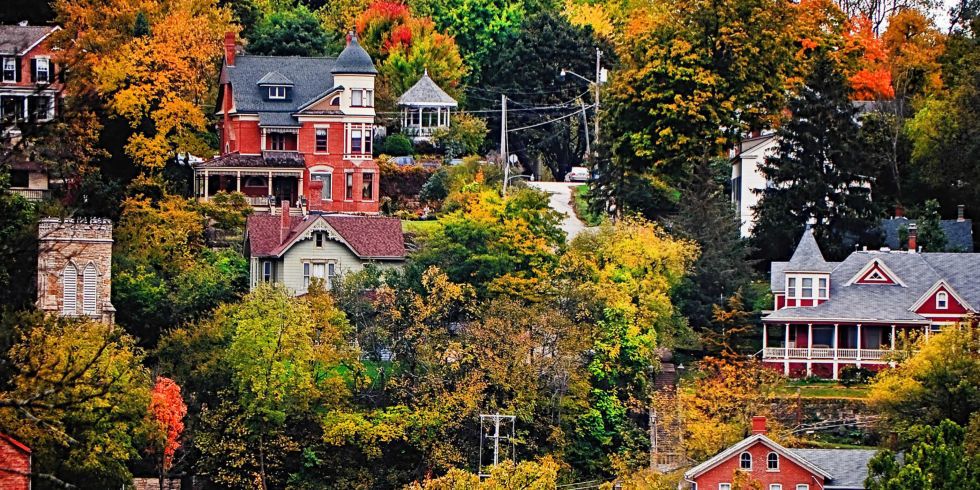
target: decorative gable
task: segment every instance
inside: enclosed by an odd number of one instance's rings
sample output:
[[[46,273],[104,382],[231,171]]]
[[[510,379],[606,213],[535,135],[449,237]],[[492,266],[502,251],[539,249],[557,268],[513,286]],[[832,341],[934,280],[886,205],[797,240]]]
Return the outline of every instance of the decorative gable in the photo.
[[[878,259],[874,259],[858,272],[846,285],[856,284],[867,285],[897,285],[905,287],[905,283],[894,273],[889,269],[885,263]]]
[[[909,310],[924,316],[963,315],[973,312],[973,307],[966,302],[945,280],[940,280],[915,303]]]

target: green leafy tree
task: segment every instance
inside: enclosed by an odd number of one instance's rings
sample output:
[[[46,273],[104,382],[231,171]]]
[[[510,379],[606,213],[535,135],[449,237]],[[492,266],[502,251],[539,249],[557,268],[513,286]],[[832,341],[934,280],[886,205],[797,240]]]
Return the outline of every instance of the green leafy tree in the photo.
[[[778,130],[779,147],[775,156],[767,158],[760,168],[763,175],[772,184],[761,192],[761,199],[755,210],[758,220],[753,232],[753,244],[763,258],[772,260],[787,259],[805,228],[810,223],[824,253],[834,260],[847,256],[855,242],[869,243],[869,231],[876,228],[876,208],[870,197],[869,173],[859,141],[859,130],[854,109],[849,98],[849,87],[830,59],[820,54],[799,95],[790,100],[789,109],[793,117]]]
[[[947,238],[941,224],[940,206],[938,200],[927,200],[925,204],[923,212],[916,221],[917,227],[917,242],[922,246],[924,250],[931,252],[941,252],[946,251],[948,244]]]
[[[249,38],[248,51],[252,54],[280,56],[321,56],[339,52],[343,47],[330,38],[315,15],[305,5],[299,5],[287,10],[278,10],[268,14],[258,22]]]
[[[966,429],[949,420],[943,420],[938,426],[918,425],[912,427],[903,439],[908,448],[900,458],[891,450],[881,450],[869,463],[869,475],[864,485],[870,490],[947,490],[975,488],[980,480],[980,454],[969,450],[965,443],[968,436],[977,437],[976,433],[969,434]],[[976,415],[974,421],[980,420]]]
[[[139,452],[157,428],[148,416],[151,383],[148,370],[142,365],[142,354],[132,338],[117,328],[93,321],[42,317],[37,314],[20,316],[18,339],[4,356],[5,364],[9,366],[9,375],[0,380],[0,428],[32,447],[35,472],[39,480],[61,486],[69,484],[79,487],[118,487],[132,480],[127,464],[139,457]]]
[[[0,169],[0,286],[5,292],[0,301],[0,307],[23,308],[37,297],[32,282],[23,279],[32,277],[37,265],[36,255],[37,215],[36,207],[21,196],[7,192],[9,185],[9,175]]]
[[[447,128],[437,128],[432,135],[432,142],[442,148],[447,158],[454,158],[469,155],[474,155],[478,153],[483,144],[488,131],[486,122],[482,119],[466,113],[458,113],[452,116],[451,125]]]

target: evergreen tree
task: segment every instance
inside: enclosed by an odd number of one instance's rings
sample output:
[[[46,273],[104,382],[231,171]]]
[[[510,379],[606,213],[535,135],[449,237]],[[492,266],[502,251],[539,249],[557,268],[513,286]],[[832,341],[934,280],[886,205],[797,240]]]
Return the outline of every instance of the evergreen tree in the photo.
[[[950,420],[944,420],[937,426],[928,426],[922,425],[913,427],[905,437],[905,442],[911,446],[902,458],[898,458],[892,451],[884,450],[878,453],[869,463],[869,476],[864,486],[870,490],[932,490],[977,489],[980,477],[980,458],[967,449],[965,443],[978,434],[971,434],[966,430]],[[977,423],[973,422],[970,428],[974,430]]]
[[[822,250],[832,261],[846,256],[855,243],[869,243],[872,237],[869,231],[875,229],[876,206],[871,202],[869,177],[872,173],[861,146],[856,111],[849,99],[849,87],[846,80],[826,54],[820,52],[798,96],[791,100],[789,106],[792,116],[778,131],[779,143],[778,153],[766,159],[760,170],[770,184],[762,193],[762,198],[755,208],[758,220],[753,233],[754,244],[763,259],[776,260],[788,258],[807,224],[811,224]]]
[[[940,206],[937,200],[932,199],[925,202],[925,208],[923,213],[917,221],[918,233],[917,243],[925,250],[932,252],[941,252],[947,249],[948,242],[944,231],[941,225]]]
[[[278,11],[269,14],[256,26],[248,47],[250,53],[255,54],[281,56],[319,56],[339,52],[341,48],[337,43],[333,42],[323,28],[314,14],[304,6],[300,5],[290,10]]]

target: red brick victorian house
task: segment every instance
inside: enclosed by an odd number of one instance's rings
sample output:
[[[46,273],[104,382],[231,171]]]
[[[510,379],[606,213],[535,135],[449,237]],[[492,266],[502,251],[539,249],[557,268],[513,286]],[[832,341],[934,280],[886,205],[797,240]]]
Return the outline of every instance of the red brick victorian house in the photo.
[[[309,210],[331,212],[378,213],[379,209],[379,180],[378,167],[372,156],[374,124],[374,82],[377,71],[370,57],[352,34],[346,47],[338,57],[257,56],[237,53],[234,33],[228,33],[225,42],[225,57],[221,71],[217,107],[220,156],[194,166],[196,196],[206,200],[219,191],[244,193],[256,209],[272,211],[277,204],[288,201],[296,208],[305,203]]]
[[[868,473],[868,463],[875,454],[876,450],[854,449],[788,449],[766,436],[766,417],[753,417],[753,434],[686,472],[679,488],[694,490],[733,490],[735,477],[738,473],[760,484],[764,490],[862,490]]]
[[[836,380],[845,367],[854,366],[877,370],[885,367],[901,333],[918,332],[927,336],[945,326],[956,324],[977,312],[980,300],[980,253],[931,253],[917,251],[915,226],[910,226],[908,252],[887,249],[854,251],[842,262],[825,261],[811,230],[806,231],[789,261],[771,263],[771,284],[775,305],[774,310],[763,318],[763,362],[791,376],[815,375]]]

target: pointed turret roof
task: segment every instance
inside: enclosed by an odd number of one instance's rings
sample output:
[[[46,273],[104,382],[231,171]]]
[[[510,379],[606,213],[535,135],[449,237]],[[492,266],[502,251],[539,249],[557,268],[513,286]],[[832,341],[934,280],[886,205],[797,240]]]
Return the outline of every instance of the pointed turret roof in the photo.
[[[338,57],[331,72],[333,74],[377,74],[377,70],[370,56],[358,42],[356,34],[352,31],[349,35],[349,42],[345,48]]]
[[[815,238],[813,231],[808,227],[804,232],[802,237],[785,269],[789,271],[812,272],[830,272],[836,264],[827,262],[824,257]]]
[[[457,107],[458,103],[434,82],[428,74],[426,69],[423,75],[413,86],[400,96],[397,102],[398,106],[427,107]]]

